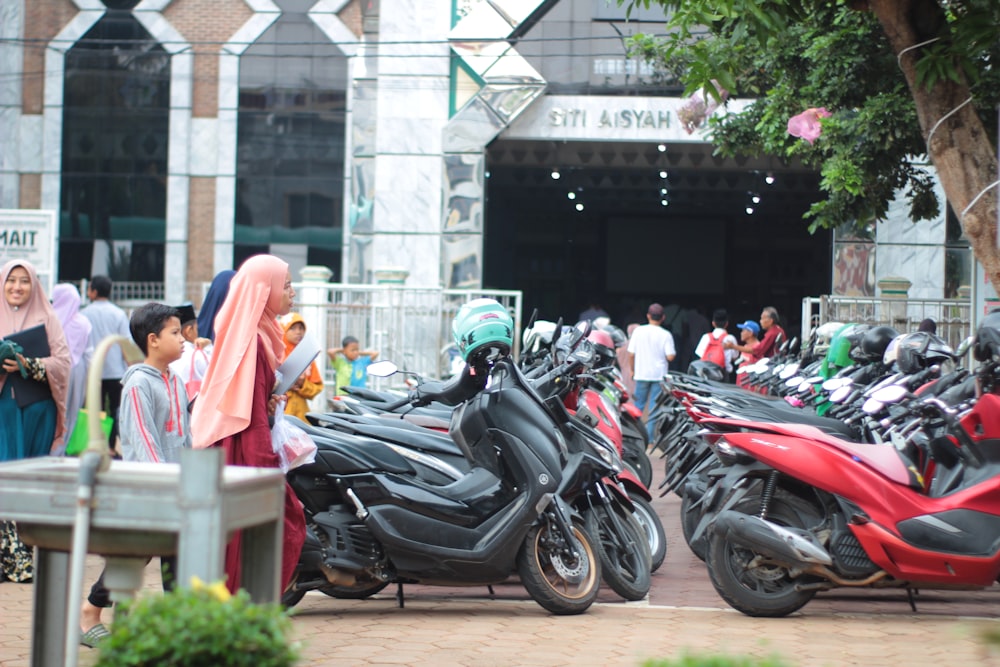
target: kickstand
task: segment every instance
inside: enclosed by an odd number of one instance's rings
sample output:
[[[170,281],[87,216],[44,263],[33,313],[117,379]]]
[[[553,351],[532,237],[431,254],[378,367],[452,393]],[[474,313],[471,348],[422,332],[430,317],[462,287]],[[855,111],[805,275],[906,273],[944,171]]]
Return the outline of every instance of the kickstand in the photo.
[[[495,599],[495,593],[492,585],[487,585],[489,595],[491,599]]]
[[[401,609],[405,607],[405,600],[404,595],[403,584],[400,582],[397,589],[396,598],[398,605]]]
[[[908,601],[913,612],[917,612],[916,604],[915,603],[915,599],[916,595],[914,589],[907,588]]]

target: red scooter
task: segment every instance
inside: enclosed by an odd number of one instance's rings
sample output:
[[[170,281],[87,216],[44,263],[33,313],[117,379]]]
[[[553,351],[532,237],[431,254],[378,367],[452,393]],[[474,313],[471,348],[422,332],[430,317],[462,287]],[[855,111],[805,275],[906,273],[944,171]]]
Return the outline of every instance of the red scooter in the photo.
[[[716,453],[728,469],[707,500],[709,549],[706,563],[715,589],[732,607],[750,616],[781,617],[802,608],[818,591],[841,587],[894,587],[908,590],[913,607],[913,591],[920,589],[977,589],[991,586],[1000,575],[1000,396],[984,392],[970,409],[953,408],[936,399],[913,398],[909,408],[922,418],[930,436],[918,461],[912,461],[894,446],[858,444],[842,440],[810,426],[713,419],[714,427],[726,431],[707,435]],[[979,371],[987,392],[995,388],[1000,345]]]

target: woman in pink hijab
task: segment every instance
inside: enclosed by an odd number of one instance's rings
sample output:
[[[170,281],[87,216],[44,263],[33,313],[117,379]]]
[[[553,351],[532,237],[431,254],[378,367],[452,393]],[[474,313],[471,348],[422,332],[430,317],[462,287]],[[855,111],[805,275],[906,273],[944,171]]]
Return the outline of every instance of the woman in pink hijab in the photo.
[[[26,349],[16,354],[7,345],[0,365],[0,461],[20,459],[47,455],[61,444],[64,431],[65,404],[70,365],[70,355],[59,320],[44,293],[33,265],[23,260],[12,260],[0,267],[0,282],[3,286],[3,296],[0,300],[0,339],[44,324],[48,356],[33,355]],[[0,521],[0,581],[29,582],[33,577],[32,551],[21,542],[13,522]]]
[[[52,289],[52,306],[62,326],[71,357],[71,364],[66,403],[66,432],[60,449],[64,449],[73,432],[78,414],[85,401],[87,373],[94,347],[90,344],[91,322],[80,313],[81,297],[77,287],[67,283],[59,283]]]
[[[274,414],[278,401],[272,392],[276,384],[275,372],[284,352],[283,332],[276,318],[289,313],[295,296],[287,263],[272,255],[257,255],[246,260],[233,277],[228,294],[216,318],[214,351],[193,410],[191,427],[193,448],[224,447],[227,465],[279,468],[279,459],[272,449],[269,420]],[[305,537],[305,520],[302,505],[286,483],[282,561],[282,589],[286,588],[291,581]],[[234,592],[240,587],[241,571],[240,552],[241,538],[238,532],[227,546],[226,561],[227,587]]]

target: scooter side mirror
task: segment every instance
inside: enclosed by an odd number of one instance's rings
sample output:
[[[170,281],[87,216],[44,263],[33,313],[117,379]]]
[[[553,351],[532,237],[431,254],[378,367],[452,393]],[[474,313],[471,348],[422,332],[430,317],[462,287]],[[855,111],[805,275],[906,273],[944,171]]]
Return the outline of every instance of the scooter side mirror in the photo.
[[[367,368],[367,374],[377,377],[387,377],[393,375],[399,370],[396,364],[388,360],[381,360],[383,361],[372,362]]]
[[[894,404],[899,402],[909,394],[906,388],[900,385],[890,385],[881,388],[872,393],[871,398],[883,404]]]
[[[833,403],[843,403],[852,392],[853,388],[850,384],[846,384],[840,386],[831,393],[829,401]]]

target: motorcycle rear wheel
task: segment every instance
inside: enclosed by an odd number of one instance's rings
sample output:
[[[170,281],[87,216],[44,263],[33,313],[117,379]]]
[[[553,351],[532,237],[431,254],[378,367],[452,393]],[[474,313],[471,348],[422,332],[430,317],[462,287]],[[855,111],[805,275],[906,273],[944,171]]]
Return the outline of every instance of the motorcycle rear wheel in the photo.
[[[665,560],[668,546],[667,540],[662,522],[650,502],[644,498],[629,496],[635,508],[634,517],[643,529],[649,544],[651,556],[650,573],[656,572]]]
[[[751,549],[730,541],[720,533],[714,532],[710,537],[706,562],[712,584],[723,599],[736,610],[753,617],[784,617],[800,609],[815,596],[816,590],[797,590],[796,585],[803,582],[803,577],[792,578],[785,567],[775,564],[759,564],[751,567],[751,562],[760,555]],[[778,488],[769,505],[767,519],[783,527],[806,528],[802,515],[816,514],[808,503]],[[760,496],[750,496],[737,503],[732,509],[749,515],[758,514],[760,507]]]
[[[626,600],[633,601],[644,599],[648,594],[650,586],[651,559],[648,540],[645,531],[625,508],[617,503],[610,506],[597,505],[586,512],[586,526],[589,533],[596,538],[603,579],[613,591]]]
[[[572,546],[577,555],[574,559],[564,552],[564,537],[552,521],[545,521],[533,527],[528,533],[517,556],[517,567],[522,583],[532,598],[542,607],[554,614],[567,615],[583,613],[591,606],[598,596],[601,579],[600,560],[596,553],[593,539],[587,532],[580,521],[574,520],[571,528],[574,542]]]

